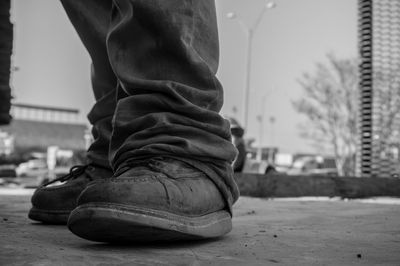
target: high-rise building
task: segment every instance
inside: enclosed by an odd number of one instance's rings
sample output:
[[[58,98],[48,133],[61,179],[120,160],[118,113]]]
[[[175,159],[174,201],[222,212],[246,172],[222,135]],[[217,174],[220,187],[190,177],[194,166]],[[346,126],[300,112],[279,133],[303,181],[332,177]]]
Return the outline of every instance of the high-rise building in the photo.
[[[359,40],[360,62],[360,120],[359,129],[360,139],[357,162],[358,166],[358,175],[370,177],[386,177],[400,174],[399,150],[400,146],[400,0],[359,0]]]

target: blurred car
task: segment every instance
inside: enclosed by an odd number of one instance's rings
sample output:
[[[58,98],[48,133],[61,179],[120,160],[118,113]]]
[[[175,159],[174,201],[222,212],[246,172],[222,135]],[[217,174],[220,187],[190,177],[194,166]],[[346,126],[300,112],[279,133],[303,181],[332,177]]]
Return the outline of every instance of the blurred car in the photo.
[[[295,160],[291,168],[287,172],[288,175],[303,175],[324,176],[339,176],[335,165],[335,161],[329,158],[324,158],[321,156],[305,156],[299,158]]]
[[[16,169],[16,173],[18,177],[34,177],[43,176],[47,174],[48,172],[47,164],[41,159],[33,159],[26,162],[19,164],[17,168]]]
[[[335,177],[339,176],[336,168],[323,168],[321,169],[314,169],[310,170],[307,174],[313,176],[326,176]]]
[[[16,171],[16,167],[17,166],[8,164],[6,165],[0,165],[0,177],[16,177],[17,175]]]

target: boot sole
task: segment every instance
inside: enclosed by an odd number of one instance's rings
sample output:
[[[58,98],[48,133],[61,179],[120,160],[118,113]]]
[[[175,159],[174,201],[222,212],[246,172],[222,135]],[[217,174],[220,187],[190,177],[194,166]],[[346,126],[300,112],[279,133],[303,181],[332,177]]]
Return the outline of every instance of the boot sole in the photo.
[[[163,211],[148,209],[140,207],[105,203],[91,203],[81,205],[72,211],[68,221],[68,228],[75,234],[81,237],[92,241],[113,243],[122,242],[142,242],[165,241],[172,241],[192,239],[216,238],[226,234],[231,231],[232,227],[231,217],[229,212],[223,210],[202,216],[196,217],[191,217],[174,214]]]
[[[28,213],[28,217],[32,220],[37,221],[48,224],[67,224],[68,218],[71,212],[71,210],[48,210],[40,209],[33,207],[32,207]]]

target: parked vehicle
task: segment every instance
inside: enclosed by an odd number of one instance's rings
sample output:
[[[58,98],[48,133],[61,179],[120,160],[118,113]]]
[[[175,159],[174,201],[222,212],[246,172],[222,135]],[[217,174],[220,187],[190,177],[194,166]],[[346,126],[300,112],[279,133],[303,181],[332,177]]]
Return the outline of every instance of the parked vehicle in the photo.
[[[17,175],[16,171],[16,167],[17,166],[8,164],[6,165],[0,165],[0,177],[16,177]]]
[[[335,163],[333,159],[328,158],[324,158],[321,156],[305,156],[299,158],[295,160],[291,168],[287,172],[288,175],[304,175],[327,176],[338,176],[337,168],[335,168]]]
[[[19,165],[16,169],[17,176],[22,177],[32,177],[43,176],[47,174],[48,170],[47,165],[45,161],[41,159],[33,159],[26,162],[19,164]]]

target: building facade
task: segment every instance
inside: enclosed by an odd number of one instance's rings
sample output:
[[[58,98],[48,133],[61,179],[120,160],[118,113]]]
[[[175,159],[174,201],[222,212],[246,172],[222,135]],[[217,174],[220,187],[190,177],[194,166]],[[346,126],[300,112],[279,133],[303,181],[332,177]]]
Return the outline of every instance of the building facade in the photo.
[[[13,119],[10,125],[0,127],[0,137],[4,135],[3,139],[12,138],[12,143],[8,145],[14,149],[26,149],[46,151],[48,146],[56,146],[62,149],[73,150],[84,150],[87,146],[88,133],[87,126],[79,121],[79,111],[75,109],[57,108],[24,104],[13,104],[11,111]],[[4,150],[10,150],[10,147],[4,147]],[[0,143],[0,149],[2,147]]]
[[[359,147],[357,159],[358,169],[358,175],[369,177],[380,177],[399,176],[400,172],[399,150],[400,146],[400,1],[394,0],[359,0],[359,40],[360,62],[360,92],[359,111],[360,115],[359,124]]]

